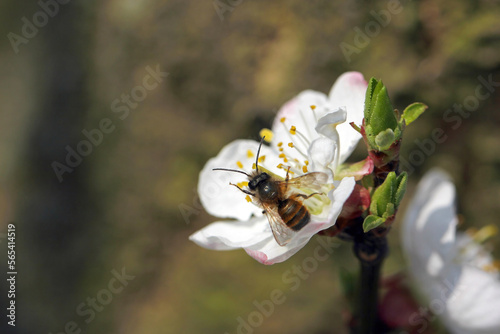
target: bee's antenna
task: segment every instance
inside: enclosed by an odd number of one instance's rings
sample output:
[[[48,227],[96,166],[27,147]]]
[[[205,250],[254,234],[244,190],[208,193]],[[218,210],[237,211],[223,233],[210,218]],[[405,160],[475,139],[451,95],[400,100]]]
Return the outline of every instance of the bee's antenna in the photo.
[[[234,172],[241,173],[249,177],[251,176],[247,173],[243,171],[233,169],[219,168],[214,168],[211,170],[220,170]]]
[[[261,139],[258,150],[256,158],[256,164],[255,162],[256,168],[256,172],[258,172],[258,161],[261,147],[265,138],[265,137],[264,135]]]

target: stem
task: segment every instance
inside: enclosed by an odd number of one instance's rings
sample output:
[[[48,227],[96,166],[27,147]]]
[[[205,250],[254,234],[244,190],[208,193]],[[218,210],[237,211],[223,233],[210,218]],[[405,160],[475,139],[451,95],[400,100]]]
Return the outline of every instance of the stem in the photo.
[[[355,254],[360,261],[361,267],[358,294],[356,304],[356,327],[354,333],[359,334],[375,334],[378,320],[377,312],[378,306],[378,288],[381,269],[384,260],[387,254],[387,240],[385,235],[381,235],[371,232],[361,234],[355,239],[354,248]]]
[[[358,311],[359,329],[358,334],[370,334],[375,333],[375,327],[377,320],[378,292],[378,286],[381,267],[383,262],[381,261],[374,265],[369,265],[361,263],[361,274],[360,283],[361,281],[360,293],[358,297]]]

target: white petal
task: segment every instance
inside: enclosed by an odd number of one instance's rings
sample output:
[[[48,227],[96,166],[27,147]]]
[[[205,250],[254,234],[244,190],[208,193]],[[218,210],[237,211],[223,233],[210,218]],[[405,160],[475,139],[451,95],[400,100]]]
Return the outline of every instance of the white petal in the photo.
[[[205,248],[216,250],[228,250],[246,247],[256,244],[268,239],[272,234],[266,217],[255,217],[247,221],[221,221],[212,223],[188,237],[190,240]]]
[[[301,93],[296,97],[284,105],[278,112],[273,124],[272,129],[274,136],[271,146],[275,147],[280,142],[284,143],[284,148],[287,156],[298,159],[301,161],[305,159],[296,149],[292,149],[287,146],[288,142],[293,142],[297,149],[306,155],[310,143],[320,135],[315,131],[317,120],[317,115],[327,108],[328,102],[326,95],[322,93],[308,90]],[[298,132],[305,137],[305,139],[298,135],[291,135],[289,131],[291,126],[295,126]],[[313,105],[317,107],[314,111],[310,108]],[[284,122],[280,121],[284,118]]]
[[[252,215],[261,216],[261,209],[255,205],[246,201],[246,195],[235,187],[228,184],[231,182],[235,184],[244,181],[248,181],[248,177],[240,173],[225,171],[214,171],[213,168],[226,168],[240,170],[250,173],[254,164],[259,143],[251,140],[236,140],[225,146],[216,157],[209,160],[200,173],[198,188],[201,203],[209,214],[224,218],[234,218],[238,220],[248,220]],[[260,153],[260,157],[265,156],[265,167],[272,166],[276,166],[279,162],[277,154],[268,147],[263,145]],[[276,173],[281,172],[274,167],[269,169]],[[240,169],[237,164],[239,160],[243,165],[243,169]],[[252,152],[253,156],[248,156],[248,151]]]
[[[333,173],[329,166],[334,160],[337,149],[337,143],[328,138],[324,137],[323,138],[319,138],[313,141],[308,151],[309,160],[311,163],[311,171],[317,171],[327,173],[329,176],[329,182],[333,182]]]
[[[500,282],[497,275],[483,271],[477,268],[469,266],[465,266],[461,270],[459,277],[453,284],[453,289],[446,303],[447,309],[445,316],[445,320],[449,327],[454,329],[453,333],[500,333]],[[444,280],[452,281],[446,277]]]
[[[349,123],[353,122],[357,125],[361,125],[364,115],[364,105],[367,83],[361,73],[357,72],[346,72],[339,77],[333,86],[329,94],[329,99],[332,111],[342,107],[347,111],[347,118],[346,122],[338,126],[337,130],[341,139],[340,152],[340,159],[343,163],[352,152],[356,146],[361,136],[358,132],[353,129]]]
[[[314,216],[312,221],[299,231],[293,239],[286,246],[279,246],[272,236],[255,245],[245,248],[245,251],[251,256],[261,263],[268,265],[282,262],[288,259],[306,245],[313,235],[320,231],[331,227],[335,222],[342,209],[344,203],[352,192],[355,183],[354,178],[350,177],[342,180],[333,191],[330,192],[329,196],[332,201],[331,206],[324,209],[329,213],[326,219],[317,220]]]
[[[455,229],[457,221],[454,207],[455,195],[455,190],[453,185],[445,174],[437,169],[428,173],[422,180],[418,186],[416,194],[407,210],[402,230],[403,245],[408,256],[411,264],[416,267],[415,271],[424,270],[431,275],[437,275],[439,271],[443,269],[443,265],[451,260],[454,254]]]

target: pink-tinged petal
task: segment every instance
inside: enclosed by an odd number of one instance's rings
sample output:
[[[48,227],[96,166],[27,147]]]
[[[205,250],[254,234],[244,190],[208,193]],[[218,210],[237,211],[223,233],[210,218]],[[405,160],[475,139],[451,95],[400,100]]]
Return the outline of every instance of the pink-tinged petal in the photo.
[[[236,140],[225,146],[216,157],[209,160],[200,173],[198,188],[200,200],[207,212],[214,216],[225,218],[234,218],[238,220],[248,220],[252,215],[261,216],[262,209],[251,203],[246,200],[247,195],[228,183],[236,184],[244,181],[248,181],[248,177],[240,173],[226,171],[212,170],[215,168],[226,168],[238,170],[248,173],[252,173],[252,165],[255,163],[256,155],[259,143],[251,140]],[[260,153],[260,157],[264,158],[262,165],[275,173],[281,173],[276,167],[280,161],[276,153],[267,146],[263,145]],[[238,167],[238,162],[240,162],[243,168]]]
[[[229,250],[251,246],[273,237],[266,217],[256,217],[246,221],[221,221],[212,223],[191,235],[188,239],[205,248],[216,250]]]
[[[340,108],[344,108],[347,112],[347,121],[338,126],[337,130],[341,139],[340,152],[340,158],[341,162],[345,161],[355,148],[361,136],[358,132],[353,129],[349,123],[353,122],[358,125],[361,125],[364,115],[364,105],[367,83],[362,74],[358,72],[346,72],[339,77],[333,86],[329,94],[329,98],[330,104],[333,110]]]
[[[416,271],[424,271],[432,275],[436,275],[442,270],[445,263],[449,262],[454,255],[455,229],[457,221],[454,205],[455,197],[455,189],[446,174],[438,170],[433,170],[425,175],[419,184],[414,198],[407,210],[402,230],[403,245],[409,258],[410,262]]]
[[[363,177],[372,173],[374,168],[374,164],[373,160],[369,157],[363,160],[356,163],[350,164],[344,164],[338,167],[335,175],[335,179],[341,179],[350,176],[354,176],[357,182],[363,178]]]
[[[335,224],[336,220],[340,213],[344,202],[346,201],[353,189],[355,184],[354,178],[346,178],[336,185],[338,186],[334,190],[330,192],[329,196],[332,201],[331,206],[324,209],[327,213],[326,218],[321,218],[313,216],[311,222],[299,231],[287,245],[283,246],[278,245],[273,237],[268,238],[257,244],[244,248],[248,254],[261,263],[268,265],[283,262],[292,256],[305,246],[312,237],[320,231],[328,228]]]

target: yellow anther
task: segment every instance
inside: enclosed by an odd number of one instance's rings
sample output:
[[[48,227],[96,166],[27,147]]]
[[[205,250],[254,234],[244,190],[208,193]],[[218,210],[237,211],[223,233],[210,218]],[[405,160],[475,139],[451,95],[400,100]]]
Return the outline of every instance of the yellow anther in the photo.
[[[280,122],[284,123],[286,119],[287,118],[283,117],[280,119]]]
[[[261,138],[264,138],[264,141],[268,143],[270,143],[272,141],[273,137],[273,132],[269,129],[265,128],[261,130],[260,133],[259,132]]]
[[[307,167],[309,165],[309,161],[307,160],[304,161],[304,162]]]
[[[296,133],[296,127],[295,126],[291,126],[290,130],[289,130],[292,135],[295,135]]]
[[[277,168],[282,169],[283,167],[283,163],[282,165],[281,163],[277,165]]]
[[[280,142],[276,145],[279,147],[281,147],[283,144],[283,142]]]
[[[316,106],[315,105],[311,105],[310,107],[312,111],[313,109],[313,112],[316,108]]]
[[[247,181],[243,181],[236,184],[240,187],[240,188],[248,186],[248,182]]]
[[[247,202],[252,202],[252,200],[250,196],[248,195],[246,195],[245,200],[246,198]]]
[[[252,165],[252,169],[256,169],[256,165],[254,162]]]
[[[284,150],[281,146],[279,149],[280,152],[283,152]]]
[[[288,159],[286,157],[284,158],[283,159],[283,160],[286,164],[288,161]]]
[[[242,165],[241,161],[237,161],[236,164],[239,168],[243,168],[243,163]]]
[[[302,169],[303,173],[307,173],[308,171],[307,166],[303,166]]]
[[[265,160],[266,156],[264,154],[262,157],[261,155],[258,159],[258,162],[261,163],[263,163]]]
[[[294,146],[293,142],[289,142],[288,145],[289,147],[293,148]]]
[[[254,156],[253,152],[249,149],[248,151],[247,149],[247,156],[248,158],[252,158]]]
[[[286,158],[286,155],[284,153],[280,153],[282,154],[279,154],[279,158]]]

